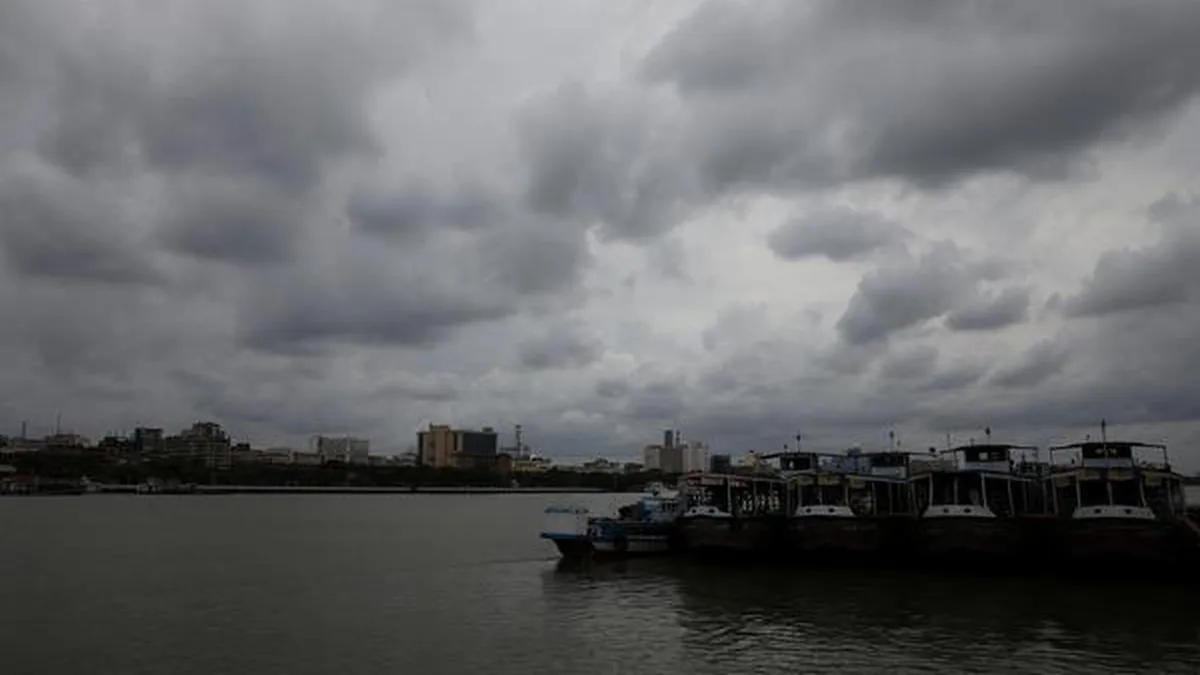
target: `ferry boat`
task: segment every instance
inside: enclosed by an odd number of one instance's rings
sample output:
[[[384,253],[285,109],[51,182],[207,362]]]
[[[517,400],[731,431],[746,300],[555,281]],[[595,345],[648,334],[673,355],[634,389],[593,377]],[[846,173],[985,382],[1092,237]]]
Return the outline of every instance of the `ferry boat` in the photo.
[[[786,516],[788,501],[786,481],[775,475],[696,473],[684,478],[682,491],[684,509],[679,518],[679,531],[685,547],[695,553],[723,553],[759,554],[773,551],[778,540],[777,528]]]
[[[1180,551],[1181,537],[1194,548],[1197,532],[1194,524],[1187,518],[1182,476],[1171,469],[1165,445],[1104,439],[1053,447],[1049,481],[1053,513],[1062,521],[1061,541],[1064,557],[1073,562],[1105,563],[1124,562],[1175,562]],[[1054,462],[1054,453],[1069,453],[1073,456],[1068,464]]]
[[[544,523],[541,538],[552,541],[562,556],[572,558],[609,557],[627,557],[670,553],[676,546],[677,539],[675,529],[680,507],[678,495],[658,490],[653,494],[643,497],[633,504],[621,507],[616,518],[591,515],[590,510],[577,506],[549,506],[544,511]]]
[[[1045,510],[1041,481],[1036,472],[1037,460],[1029,461],[1025,453],[1037,453],[1037,447],[991,443],[989,430],[989,443],[961,446],[940,453],[950,461],[940,466],[931,466],[913,478],[914,497],[919,509],[920,552],[926,556],[962,558],[991,563],[1009,561],[1021,555],[1027,549],[1022,517],[1044,514]]]
[[[883,551],[906,534],[889,521],[899,518],[910,520],[914,516],[908,479],[909,453],[895,450],[866,454],[853,450],[847,453],[794,453],[786,459],[795,502],[789,524],[790,546],[804,557],[809,559],[859,557]]]

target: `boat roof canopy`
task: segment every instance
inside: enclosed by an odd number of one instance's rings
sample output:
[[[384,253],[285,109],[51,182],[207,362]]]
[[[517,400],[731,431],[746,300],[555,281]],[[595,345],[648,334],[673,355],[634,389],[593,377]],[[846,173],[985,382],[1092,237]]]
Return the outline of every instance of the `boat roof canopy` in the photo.
[[[1105,448],[1124,449],[1141,448],[1166,449],[1166,445],[1126,441],[1088,441],[1051,447],[1049,450],[1080,449],[1085,451]]]
[[[1005,444],[988,443],[984,444],[974,444],[958,446],[941,452],[940,454],[952,454],[967,451],[987,451],[994,450],[998,451],[1023,450],[1038,450],[1037,446],[1022,445],[1014,444]]]

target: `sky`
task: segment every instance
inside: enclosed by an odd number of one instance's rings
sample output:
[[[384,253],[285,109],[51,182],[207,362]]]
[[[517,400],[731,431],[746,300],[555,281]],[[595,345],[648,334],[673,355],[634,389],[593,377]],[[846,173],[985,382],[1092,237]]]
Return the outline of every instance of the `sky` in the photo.
[[[1098,435],[1167,443],[1181,468],[1200,470],[1200,202],[1200,4],[1186,0],[836,1],[231,0],[0,0],[0,433],[48,433],[61,413],[64,427],[93,437],[146,425],[175,429],[210,419],[256,445],[297,445],[316,433],[366,435],[376,452],[401,452],[431,422],[524,429],[527,442],[550,457],[635,457],[670,426],[720,452],[779,449],[800,433],[808,449],[886,448],[889,430],[910,450],[983,437],[1044,446]]]

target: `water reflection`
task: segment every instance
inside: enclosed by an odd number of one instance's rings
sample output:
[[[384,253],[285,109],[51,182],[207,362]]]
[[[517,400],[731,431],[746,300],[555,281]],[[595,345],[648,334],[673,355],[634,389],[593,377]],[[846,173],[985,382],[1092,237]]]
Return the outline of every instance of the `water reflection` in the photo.
[[[1193,672],[1200,659],[1200,622],[1195,613],[1195,588],[1150,582],[1084,583],[1058,578],[1006,578],[939,572],[784,568],[777,566],[732,569],[717,565],[654,560],[582,567],[561,562],[547,580],[548,591],[585,590],[571,602],[576,618],[606,615],[606,607],[654,605],[653,619],[678,631],[677,656],[694,672],[779,672],[787,667],[808,672],[929,672],[930,668],[947,672],[990,673],[1021,671],[1046,673]],[[623,596],[646,593],[642,601]],[[650,620],[633,614],[631,620]]]

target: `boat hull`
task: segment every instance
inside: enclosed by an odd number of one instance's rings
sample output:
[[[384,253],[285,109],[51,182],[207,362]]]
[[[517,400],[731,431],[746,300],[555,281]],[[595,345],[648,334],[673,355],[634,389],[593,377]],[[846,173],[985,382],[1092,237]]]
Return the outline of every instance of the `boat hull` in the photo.
[[[803,556],[817,558],[834,558],[864,556],[879,552],[883,547],[884,539],[882,529],[878,520],[861,518],[827,518],[816,517],[793,518],[789,524],[789,533],[793,550]]]
[[[1064,559],[1068,564],[1077,565],[1082,563],[1113,566],[1168,565],[1178,561],[1180,550],[1175,529],[1166,521],[1114,519],[1069,520],[1062,524],[1061,537]]]
[[[542,538],[550,540],[556,547],[562,558],[579,559],[591,557],[595,551],[591,539],[584,535],[570,536],[559,536],[543,534]]]
[[[766,518],[709,517],[703,516],[681,518],[679,525],[681,539],[684,547],[691,553],[720,555],[725,554],[756,555],[773,552],[776,548],[775,523]]]
[[[542,538],[552,541],[563,558],[626,558],[669,554],[678,548],[678,539],[672,526],[662,524],[650,525],[639,523],[623,523],[616,521],[597,520],[593,522],[584,534],[560,534],[542,533]]]
[[[1019,523],[1013,518],[925,517],[920,520],[920,554],[927,559],[949,561],[967,561],[994,564],[1014,561],[1022,555],[1023,540]]]

